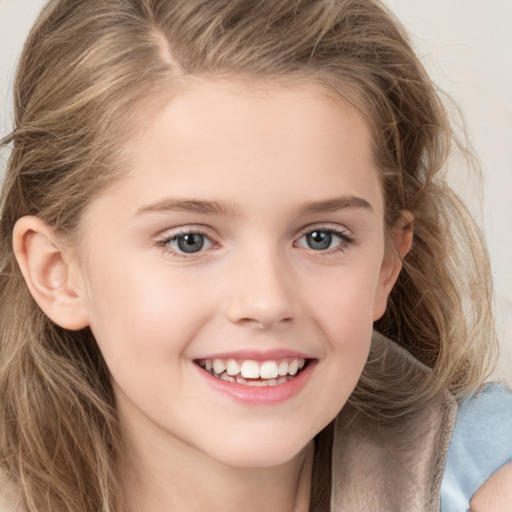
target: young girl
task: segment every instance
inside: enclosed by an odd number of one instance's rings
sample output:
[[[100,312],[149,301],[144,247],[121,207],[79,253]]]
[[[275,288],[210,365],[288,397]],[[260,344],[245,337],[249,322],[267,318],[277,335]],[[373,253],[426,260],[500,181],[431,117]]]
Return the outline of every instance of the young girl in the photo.
[[[5,141],[13,143],[2,196],[1,225],[0,510],[92,512],[213,511],[459,511],[509,509],[511,477],[512,399],[502,386],[481,387],[495,354],[487,257],[477,228],[443,178],[452,135],[441,103],[398,23],[377,0],[52,0],[43,11],[26,44],[17,75],[15,129]]]

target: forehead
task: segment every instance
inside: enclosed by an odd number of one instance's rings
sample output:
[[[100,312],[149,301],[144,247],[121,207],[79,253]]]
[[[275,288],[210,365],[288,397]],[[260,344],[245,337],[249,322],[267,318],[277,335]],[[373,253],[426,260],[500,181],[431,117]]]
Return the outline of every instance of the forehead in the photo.
[[[189,82],[177,91],[149,121],[140,112],[142,129],[127,143],[124,154],[128,156],[125,177],[120,187],[132,192],[135,204],[154,202],[167,196],[224,201],[249,205],[261,190],[267,201],[282,204],[296,202],[320,201],[343,195],[359,196],[363,194],[376,210],[384,209],[379,174],[374,163],[372,137],[364,117],[355,107],[318,85],[306,84],[283,85],[222,80],[201,80]]]

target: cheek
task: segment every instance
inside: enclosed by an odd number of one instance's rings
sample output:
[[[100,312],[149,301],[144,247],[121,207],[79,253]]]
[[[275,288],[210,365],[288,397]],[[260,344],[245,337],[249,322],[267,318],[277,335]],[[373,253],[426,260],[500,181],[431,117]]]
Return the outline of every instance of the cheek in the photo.
[[[315,400],[316,410],[320,411],[318,415],[319,422],[315,426],[321,428],[337,415],[346,403],[357,384],[367,360],[371,342],[373,326],[372,315],[372,295],[371,290],[351,289],[347,284],[346,288],[325,296],[323,300],[317,303],[319,308],[316,317],[322,331],[322,337],[327,341],[326,357],[320,360],[318,369],[322,379],[320,389],[326,391],[316,395]]]
[[[167,361],[185,349],[189,341],[194,338],[207,316],[212,315],[211,306],[213,302],[207,295],[199,293],[197,283],[192,279],[185,280],[175,275],[171,279],[166,272],[151,266],[144,267],[140,265],[126,265],[119,267],[96,267],[93,272],[89,272],[88,297],[91,329],[109,366],[115,364],[116,360],[141,362],[150,360]]]
[[[309,304],[314,311],[313,316],[322,318],[321,324],[332,330],[333,335],[340,329],[344,331],[351,330],[357,332],[360,327],[364,330],[373,325],[373,311],[374,303],[379,286],[379,278],[380,262],[374,261],[365,262],[361,260],[359,265],[349,265],[345,268],[336,269],[332,272],[316,278],[310,282],[308,293],[310,297]]]
[[[322,286],[316,286],[310,290],[311,296],[310,306],[312,310],[310,316],[314,318],[328,344],[329,358],[333,365],[325,368],[326,376],[333,389],[345,389],[343,400],[347,398],[358,380],[367,359],[372,336],[374,300],[378,286],[379,266],[378,259],[368,263],[361,261],[362,265],[348,268],[337,271],[335,275],[325,276]]]

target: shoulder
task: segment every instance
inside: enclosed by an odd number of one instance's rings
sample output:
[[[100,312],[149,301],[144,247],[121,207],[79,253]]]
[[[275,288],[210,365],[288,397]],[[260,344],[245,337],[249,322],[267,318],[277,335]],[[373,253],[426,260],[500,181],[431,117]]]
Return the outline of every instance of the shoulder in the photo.
[[[470,504],[470,512],[487,512],[491,510],[494,512],[510,512],[510,505],[512,502],[512,463],[509,463],[502,467],[487,480],[472,497]]]
[[[17,486],[9,479],[2,469],[0,469],[0,512],[25,512],[25,508],[20,502],[20,500]]]
[[[449,448],[441,490],[441,512],[455,512],[468,509],[471,498],[489,478],[512,459],[512,393],[505,386],[498,384],[488,384],[483,391],[460,403]],[[490,480],[489,485],[494,481],[496,485],[500,485],[505,477],[508,482],[512,477],[510,470],[504,470],[501,476]],[[478,497],[476,502],[472,502],[473,510],[477,511]],[[485,499],[483,487],[478,499]]]

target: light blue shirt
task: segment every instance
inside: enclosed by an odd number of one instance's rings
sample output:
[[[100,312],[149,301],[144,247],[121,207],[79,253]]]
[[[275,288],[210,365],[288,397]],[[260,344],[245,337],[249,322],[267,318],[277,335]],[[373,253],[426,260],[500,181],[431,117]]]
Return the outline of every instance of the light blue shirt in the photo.
[[[473,396],[460,404],[447,456],[447,460],[441,488],[441,512],[465,512],[469,510],[469,503],[473,495],[484,482],[497,470],[512,459],[512,393],[504,386],[500,384],[488,384],[481,393]]]

